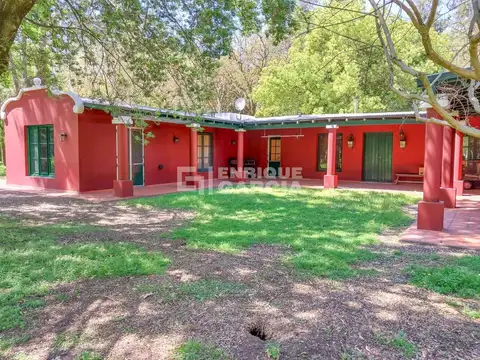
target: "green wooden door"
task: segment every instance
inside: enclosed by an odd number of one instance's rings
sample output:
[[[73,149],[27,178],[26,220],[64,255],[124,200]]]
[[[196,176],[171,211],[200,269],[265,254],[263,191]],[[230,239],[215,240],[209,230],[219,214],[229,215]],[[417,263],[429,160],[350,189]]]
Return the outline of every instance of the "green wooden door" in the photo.
[[[393,137],[393,133],[364,133],[364,149],[363,172],[363,180],[367,181],[388,182],[392,182],[392,159]]]
[[[269,154],[268,171],[268,175],[272,177],[277,177],[281,174],[279,174],[279,170],[281,162],[281,138],[269,138]]]

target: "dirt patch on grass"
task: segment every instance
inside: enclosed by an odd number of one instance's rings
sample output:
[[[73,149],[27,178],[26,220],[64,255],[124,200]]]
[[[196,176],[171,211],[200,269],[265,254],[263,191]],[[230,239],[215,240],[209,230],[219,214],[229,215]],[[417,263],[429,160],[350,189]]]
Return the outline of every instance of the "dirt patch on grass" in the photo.
[[[235,254],[195,250],[188,248],[182,240],[159,239],[157,232],[168,238],[168,231],[191,217],[189,212],[160,211],[125,208],[117,204],[90,204],[78,200],[50,199],[28,195],[6,197],[0,192],[1,200],[7,199],[1,213],[47,223],[73,221],[106,227],[102,232],[93,231],[58,239],[59,243],[107,241],[128,241],[153,249],[162,249],[172,261],[166,275],[117,278],[81,281],[57,286],[44,298],[46,306],[32,311],[24,329],[11,330],[0,335],[11,340],[27,334],[26,340],[3,352],[9,359],[23,353],[27,359],[73,359],[83,352],[94,352],[106,359],[171,359],[176,348],[191,339],[214,345],[237,359],[266,359],[266,341],[251,333],[253,325],[263,329],[269,340],[280,344],[281,359],[402,359],[408,358],[437,359],[472,359],[480,357],[480,323],[459,311],[464,300],[457,300],[453,306],[450,298],[408,285],[402,271],[406,254],[427,256],[441,250],[431,247],[400,244],[393,239],[370,249],[382,255],[368,265],[378,271],[376,276],[340,281],[300,276],[284,262],[284,257],[291,254],[287,246],[257,245]],[[470,307],[476,307],[479,301],[469,300]]]
[[[135,243],[150,250],[161,249],[166,245],[160,240],[168,235],[170,230],[193,218],[193,212],[182,210],[172,210],[150,209],[139,207],[131,207],[119,204],[118,202],[96,203],[65,197],[50,197],[20,192],[9,192],[0,190],[0,215],[4,215],[33,222],[40,225],[56,224],[69,222],[81,224],[87,224],[92,226],[92,231],[85,231],[57,238],[58,243],[95,242],[121,241]]]
[[[398,334],[402,332],[421,357],[440,359],[477,358],[480,354],[479,341],[479,323],[465,316],[448,304],[448,298],[404,284],[367,278],[340,282],[319,279],[301,280],[281,263],[282,251],[274,247],[266,256],[255,248],[236,255],[195,251],[182,248],[171,251],[172,265],[166,275],[77,282],[57,287],[47,299],[47,305],[25,329],[32,339],[15,347],[13,351],[34,354],[34,358],[45,359],[55,356],[61,360],[88,350],[97,352],[109,359],[170,359],[173,351],[188,339],[195,339],[219,347],[237,359],[265,358],[265,341],[251,333],[252,324],[261,324],[269,339],[281,344],[282,359],[339,359],[346,354],[352,358],[384,359],[405,359],[401,349],[391,345]],[[219,288],[224,284],[242,284],[239,291],[224,292],[206,299],[190,294],[170,298],[184,284],[194,284],[206,279],[214,279]],[[63,347],[56,346],[58,336],[75,339],[66,342]],[[154,295],[151,290],[140,291],[147,285],[160,291]]]

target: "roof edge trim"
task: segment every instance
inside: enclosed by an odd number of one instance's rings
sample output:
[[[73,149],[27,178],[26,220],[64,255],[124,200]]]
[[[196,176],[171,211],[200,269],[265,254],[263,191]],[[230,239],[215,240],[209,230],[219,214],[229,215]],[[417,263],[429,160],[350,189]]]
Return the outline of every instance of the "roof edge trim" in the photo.
[[[0,119],[5,120],[7,116],[6,107],[11,103],[18,101],[22,98],[25,93],[30,92],[42,90],[48,90],[47,86],[35,86],[33,87],[21,89],[16,97],[11,97],[4,101],[0,108]],[[65,95],[70,97],[74,101],[74,105],[72,111],[77,114],[80,114],[84,112],[84,105],[83,101],[79,95],[73,92],[69,91],[63,91],[53,90],[52,93],[56,96],[60,96]]]
[[[1,120],[5,120],[7,115],[6,112],[6,108],[9,104],[20,100],[22,97],[24,93],[29,92],[41,90],[45,90],[47,88],[44,86],[35,86],[33,87],[21,89],[16,97],[11,97],[5,100],[3,104],[1,105],[0,110],[0,118]]]
[[[73,113],[79,114],[83,113],[85,108],[84,103],[82,99],[77,93],[70,91],[65,91],[53,90],[52,93],[57,96],[61,96],[64,95],[68,96],[74,101],[74,105],[72,109]]]

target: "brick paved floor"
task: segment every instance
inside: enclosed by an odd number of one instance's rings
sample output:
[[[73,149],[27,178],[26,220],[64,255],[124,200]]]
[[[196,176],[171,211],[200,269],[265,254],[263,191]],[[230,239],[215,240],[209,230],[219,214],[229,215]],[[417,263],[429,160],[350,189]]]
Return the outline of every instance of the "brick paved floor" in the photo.
[[[423,230],[418,230],[415,222],[412,226],[403,233],[400,240],[408,242],[432,245],[439,245],[480,250],[480,195],[475,190],[471,195],[460,198],[457,209],[445,209],[444,231],[442,232]]]

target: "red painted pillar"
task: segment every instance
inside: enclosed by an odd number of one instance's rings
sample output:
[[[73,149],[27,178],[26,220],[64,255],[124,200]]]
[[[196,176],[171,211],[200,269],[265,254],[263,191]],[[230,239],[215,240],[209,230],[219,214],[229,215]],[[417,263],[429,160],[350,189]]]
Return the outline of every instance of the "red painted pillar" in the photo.
[[[327,126],[328,132],[328,137],[327,168],[327,173],[324,177],[324,188],[338,188],[338,177],[336,174],[336,144],[337,130],[338,126],[332,125],[331,127]]]
[[[456,208],[456,190],[453,186],[453,166],[454,168],[453,150],[454,146],[453,146],[455,130],[448,126],[444,126],[443,133],[442,169],[441,185],[440,194],[440,200],[444,202],[446,208]]]
[[[459,196],[463,196],[464,191],[463,172],[463,133],[457,131],[455,132],[454,149],[454,164],[453,169],[454,173],[453,178],[453,185],[456,190],[456,194]]]
[[[186,180],[186,185],[190,185],[199,186],[197,179],[198,171],[198,127],[193,126],[191,127],[190,138],[190,179]]]
[[[133,196],[133,181],[129,179],[129,152],[128,139],[129,133],[128,129],[126,125],[117,125],[117,156],[118,178],[114,182],[113,186],[114,190],[114,195],[118,197],[129,197]]]
[[[442,167],[443,137],[443,126],[431,123],[426,123],[425,146],[424,171],[423,197],[423,201],[419,201],[418,210],[417,228],[422,229],[439,231],[443,230],[444,212],[444,203],[440,199],[440,191]]]
[[[243,167],[244,161],[244,138],[245,130],[243,129],[238,129],[236,130],[237,134],[237,170],[236,177],[237,181],[241,181],[245,180],[245,176]]]

